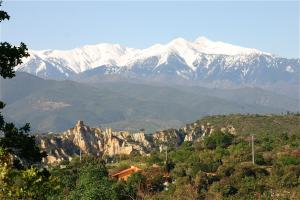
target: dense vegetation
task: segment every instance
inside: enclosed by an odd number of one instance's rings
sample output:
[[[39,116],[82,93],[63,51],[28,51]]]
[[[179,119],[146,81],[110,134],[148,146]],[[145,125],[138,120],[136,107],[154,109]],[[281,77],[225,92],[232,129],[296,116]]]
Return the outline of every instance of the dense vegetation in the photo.
[[[2,150],[0,151],[2,169],[7,169],[1,171],[1,199],[176,199],[291,199],[299,199],[300,193],[300,116],[296,114],[266,116],[256,115],[235,115],[206,117],[196,123],[200,124],[209,123],[215,128],[213,132],[198,141],[182,143],[179,147],[169,147],[168,158],[166,163],[166,152],[155,150],[148,156],[135,155],[127,156],[119,156],[103,159],[95,157],[84,157],[81,162],[77,157],[70,161],[63,162],[58,166],[50,166],[48,170],[35,166],[19,169],[4,164],[11,158],[7,152]],[[109,175],[132,165],[140,167],[143,171],[131,175],[127,181],[118,181]],[[236,127],[236,135],[226,132],[222,132],[220,128],[228,125]],[[254,135],[255,155],[255,164],[252,163],[251,144],[251,135]]]
[[[211,120],[211,125],[215,127],[233,124],[232,118],[239,122],[244,131],[239,134],[239,127],[237,123],[237,134],[233,135],[216,128],[214,132],[198,141],[192,142],[185,142],[178,147],[169,148],[167,163],[165,152],[154,151],[148,156],[133,155],[129,156],[117,156],[106,162],[100,158],[86,157],[80,162],[77,157],[70,162],[65,162],[58,166],[50,168],[51,175],[47,184],[52,184],[52,189],[48,191],[46,199],[260,199],[300,199],[300,116],[295,114],[285,115],[262,116],[248,115],[213,116],[202,119],[199,123],[205,123]],[[132,165],[138,166],[144,170],[134,174],[125,182],[114,179],[108,175]],[[255,139],[255,164],[252,163],[251,144],[251,134]],[[270,126],[273,122],[280,124],[278,127]],[[165,182],[169,182],[166,187]],[[260,129],[253,128],[260,127]]]

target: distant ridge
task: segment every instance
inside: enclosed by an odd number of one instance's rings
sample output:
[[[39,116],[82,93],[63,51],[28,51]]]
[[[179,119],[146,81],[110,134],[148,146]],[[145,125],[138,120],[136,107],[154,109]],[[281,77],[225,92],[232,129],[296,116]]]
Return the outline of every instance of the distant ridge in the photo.
[[[27,122],[31,123],[33,132],[61,131],[73,126],[74,122],[81,119],[92,126],[104,126],[111,127],[117,130],[135,130],[144,129],[149,133],[155,130],[164,129],[171,127],[175,128],[202,116],[217,114],[242,113],[279,113],[289,111],[295,112],[299,110],[299,101],[295,99],[257,88],[246,87],[238,89],[232,89],[228,90],[195,86],[170,86],[152,85],[144,83],[133,83],[124,81],[102,82],[99,84],[90,84],[80,83],[68,80],[61,81],[47,80],[25,73],[18,72],[15,78],[10,80],[0,80],[2,99],[7,104],[3,112],[6,119],[11,119],[15,122],[21,125]]]

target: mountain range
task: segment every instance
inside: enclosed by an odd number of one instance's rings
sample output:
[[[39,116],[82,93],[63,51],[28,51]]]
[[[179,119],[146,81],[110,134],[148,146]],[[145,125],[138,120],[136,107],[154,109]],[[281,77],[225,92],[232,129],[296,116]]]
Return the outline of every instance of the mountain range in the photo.
[[[118,44],[111,44],[105,43],[94,45],[88,45],[70,50],[47,50],[39,51],[29,50],[30,57],[23,60],[23,64],[17,67],[17,70],[30,73],[41,77],[55,79],[71,79],[83,73],[97,75],[119,75],[128,77],[147,78],[153,79],[157,77],[177,78],[185,80],[198,81],[209,83],[226,81],[236,85],[245,84],[258,86],[263,85],[271,85],[281,83],[291,85],[299,85],[300,62],[299,58],[288,59],[276,55],[251,48],[246,48],[225,43],[212,41],[204,37],[200,37],[193,41],[189,41],[182,38],[177,38],[166,44],[156,44],[148,48],[143,49],[139,49],[124,47]]]
[[[3,112],[7,118],[20,124],[30,122],[34,131],[41,132],[68,130],[77,120],[83,120],[92,126],[102,126],[111,127],[117,130],[134,130],[145,129],[149,133],[158,130],[172,127],[176,128],[202,116],[217,114],[242,113],[280,113],[288,111],[296,112],[300,110],[299,99],[299,88],[300,58],[285,58],[255,49],[241,47],[221,42],[212,41],[204,37],[200,37],[193,41],[177,38],[166,44],[156,44],[146,49],[139,49],[124,47],[118,44],[111,44],[105,43],[94,45],[88,45],[70,50],[47,50],[39,51],[29,50],[30,57],[23,59],[23,64],[16,67],[17,77],[11,80],[0,80],[2,98],[7,105]]]

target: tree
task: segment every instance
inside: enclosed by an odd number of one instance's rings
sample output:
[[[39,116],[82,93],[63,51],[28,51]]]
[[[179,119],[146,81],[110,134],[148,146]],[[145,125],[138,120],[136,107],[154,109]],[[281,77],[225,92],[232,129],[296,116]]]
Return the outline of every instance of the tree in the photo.
[[[18,170],[11,168],[7,168],[1,172],[5,172],[5,179],[1,178],[0,181],[1,184],[0,199],[26,199],[30,200],[37,199],[46,199],[50,196],[55,195],[58,190],[56,186],[57,184],[57,179],[51,176],[47,170],[43,169],[33,168],[29,168],[25,170]]]
[[[144,193],[145,193],[146,183],[146,177],[140,173],[133,173],[128,179],[126,185],[127,185],[126,190],[126,192],[124,196],[128,198],[129,199],[143,199]],[[127,196],[126,194],[127,192]]]
[[[104,161],[96,159],[94,160],[90,160],[84,164],[84,166],[80,168],[79,173],[79,177],[75,188],[70,194],[67,199],[81,200],[90,199],[94,199],[103,200],[110,199],[114,200],[119,198],[116,192],[113,187],[114,182],[108,178],[108,173]]]
[[[5,122],[0,111],[0,130],[4,135],[0,140],[0,146],[6,151],[13,155],[13,159],[14,167],[19,168],[24,166],[28,167],[36,163],[39,163],[46,154],[40,151],[36,145],[34,136],[29,136],[28,133],[30,131],[30,127],[28,123],[22,127],[18,128],[12,123]],[[6,42],[0,42],[0,76],[4,78],[13,78],[15,75],[14,67],[22,63],[22,58],[29,56],[27,48],[25,44],[21,43],[19,47],[14,46]],[[0,22],[4,20],[9,20],[10,16],[4,11],[0,9]],[[6,105],[0,100],[0,110],[2,110]],[[1,1],[0,4],[1,7]]]
[[[43,157],[46,156],[36,145],[34,136],[29,136],[30,127],[28,123],[19,129],[12,123],[5,122],[4,118],[0,112],[0,133],[2,136],[0,139],[0,183],[1,187],[0,192],[0,199],[47,199],[47,194],[51,194],[55,189],[55,179],[52,178],[47,170],[34,167],[32,166],[41,162]],[[5,78],[13,78],[15,75],[14,67],[22,63],[22,58],[29,56],[26,45],[22,42],[19,47],[14,46],[6,42],[0,42],[0,77]],[[4,11],[0,9],[0,23],[4,20],[9,20],[10,16]],[[5,104],[0,100],[0,111],[4,108]]]
[[[24,57],[28,57],[29,55],[27,51],[27,48],[25,44],[21,42],[20,46],[19,47],[13,46],[10,44],[6,42],[1,42],[0,45],[0,75],[4,78],[11,78],[15,76],[15,72],[13,68],[18,65],[22,63],[22,58]],[[9,20],[10,16],[5,12],[6,11],[0,10],[0,23],[4,20]],[[0,7],[2,3],[0,0]]]
[[[225,148],[232,144],[234,136],[229,133],[223,133],[220,131],[216,131],[218,132],[214,132],[209,136],[204,139],[204,144],[206,148],[211,149],[215,149],[217,147]]]

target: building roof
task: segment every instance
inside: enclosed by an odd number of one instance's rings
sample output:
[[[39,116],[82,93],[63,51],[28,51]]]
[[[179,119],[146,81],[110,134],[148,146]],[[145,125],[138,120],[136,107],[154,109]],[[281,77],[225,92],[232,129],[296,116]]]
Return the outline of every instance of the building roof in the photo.
[[[133,172],[132,173],[142,170],[141,169],[135,166],[131,166],[131,167],[118,172],[111,175],[113,177],[118,177],[120,175],[125,174],[129,172]]]

